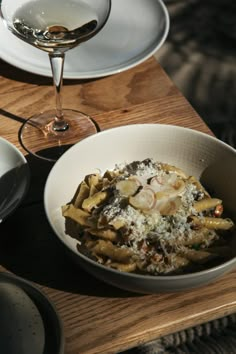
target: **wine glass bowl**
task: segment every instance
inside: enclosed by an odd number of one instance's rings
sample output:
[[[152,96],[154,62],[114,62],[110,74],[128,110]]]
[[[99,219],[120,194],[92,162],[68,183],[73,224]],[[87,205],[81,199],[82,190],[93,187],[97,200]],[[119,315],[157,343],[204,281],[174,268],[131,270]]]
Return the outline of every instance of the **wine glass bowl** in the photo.
[[[21,39],[47,52],[54,52],[58,50],[65,51],[94,36],[105,24],[110,12],[111,5],[111,1],[103,0],[86,0],[82,1],[75,0],[71,1],[57,0],[36,0],[32,1],[26,0],[17,0],[4,6],[5,0],[1,1],[2,13],[3,18],[9,30]]]
[[[87,114],[69,109],[63,110],[62,105],[61,92],[62,86],[65,52],[88,40],[97,34],[103,27],[107,21],[111,10],[111,0],[32,0],[15,0],[12,3],[7,0],[0,0],[0,14],[6,26],[15,36],[33,46],[48,53],[50,61],[56,98],[56,102],[55,111],[43,112],[32,117],[25,121],[20,131],[20,139],[23,146],[28,152],[47,160],[54,161],[67,149],[67,147],[88,136],[97,132],[97,127],[95,123]],[[50,157],[50,148],[53,154]],[[42,150],[42,139],[44,139],[43,146]]]

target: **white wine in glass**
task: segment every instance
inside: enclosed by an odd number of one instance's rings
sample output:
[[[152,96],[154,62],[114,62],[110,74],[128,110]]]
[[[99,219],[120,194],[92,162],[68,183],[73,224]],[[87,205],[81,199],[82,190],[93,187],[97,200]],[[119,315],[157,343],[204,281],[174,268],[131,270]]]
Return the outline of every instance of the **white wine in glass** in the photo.
[[[23,146],[29,153],[46,160],[55,161],[60,157],[67,148],[82,139],[97,132],[97,127],[95,122],[87,114],[77,111],[69,109],[62,109],[62,102],[61,93],[63,78],[63,71],[65,55],[66,51],[88,40],[97,34],[103,28],[109,17],[111,9],[111,0],[0,0],[0,13],[3,20],[8,29],[15,35],[22,40],[48,53],[52,71],[53,82],[55,90],[55,109],[37,114],[25,121],[20,130],[20,139]]]

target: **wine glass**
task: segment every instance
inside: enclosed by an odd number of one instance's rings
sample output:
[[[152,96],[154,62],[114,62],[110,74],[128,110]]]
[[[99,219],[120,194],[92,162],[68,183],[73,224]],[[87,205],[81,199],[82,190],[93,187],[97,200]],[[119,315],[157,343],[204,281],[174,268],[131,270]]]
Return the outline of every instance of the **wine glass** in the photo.
[[[111,8],[111,0],[0,0],[0,14],[5,24],[10,31],[20,39],[48,53],[52,71],[53,82],[55,90],[56,105],[55,110],[43,112],[26,120],[20,130],[20,139],[23,146],[28,152],[39,157],[50,161],[54,161],[70,146],[76,142],[88,136],[97,132],[97,127],[95,122],[89,116],[84,113],[68,109],[62,109],[61,91],[62,87],[65,52],[88,40],[97,34],[103,27],[108,19]],[[42,138],[43,140],[43,150],[42,147]]]

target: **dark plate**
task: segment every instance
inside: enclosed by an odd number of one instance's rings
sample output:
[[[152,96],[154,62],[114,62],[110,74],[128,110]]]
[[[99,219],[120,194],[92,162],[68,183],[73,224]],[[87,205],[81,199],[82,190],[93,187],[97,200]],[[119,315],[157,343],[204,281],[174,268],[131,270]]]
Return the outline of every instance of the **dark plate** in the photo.
[[[42,354],[64,354],[64,341],[63,328],[62,323],[53,304],[39,289],[34,286],[29,282],[19,277],[12,275],[8,273],[0,272],[0,282],[3,283],[12,284],[18,287],[25,292],[34,304],[38,310],[41,316],[42,321],[44,326],[45,334],[45,343],[44,350]]]

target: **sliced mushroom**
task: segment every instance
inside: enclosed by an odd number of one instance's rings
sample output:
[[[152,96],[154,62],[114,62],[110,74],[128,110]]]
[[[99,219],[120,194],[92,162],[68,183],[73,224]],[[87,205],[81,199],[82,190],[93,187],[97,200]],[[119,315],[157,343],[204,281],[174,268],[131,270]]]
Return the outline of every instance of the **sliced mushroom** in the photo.
[[[142,210],[149,210],[153,208],[156,200],[154,191],[150,188],[143,188],[141,191],[134,196],[131,196],[129,199],[129,203],[135,208]]]
[[[119,181],[116,185],[116,189],[119,191],[122,196],[127,197],[134,195],[137,191],[140,185],[139,181],[133,178],[134,179],[128,179]]]
[[[181,204],[181,198],[179,197],[175,197],[177,198],[169,199],[163,199],[158,201],[160,202],[156,204],[155,209],[159,210],[160,214],[164,216],[170,215],[174,215],[177,211],[179,208]]]

